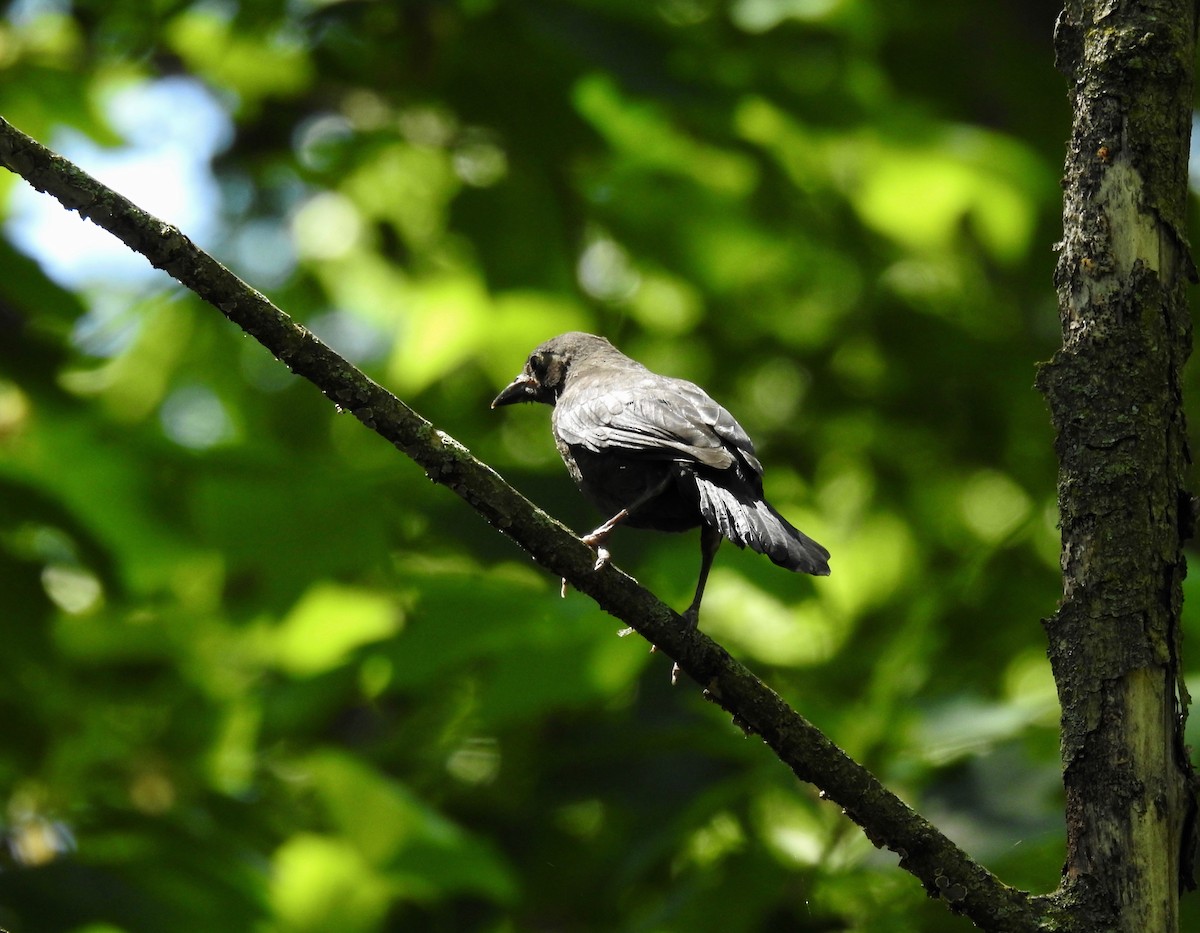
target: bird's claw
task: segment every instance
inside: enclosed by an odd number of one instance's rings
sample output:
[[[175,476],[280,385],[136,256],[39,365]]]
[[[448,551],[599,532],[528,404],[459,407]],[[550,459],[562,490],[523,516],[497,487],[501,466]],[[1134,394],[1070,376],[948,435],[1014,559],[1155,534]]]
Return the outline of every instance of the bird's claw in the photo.
[[[590,536],[580,539],[590,547],[594,547],[597,555],[592,569],[594,572],[602,569],[611,562],[611,554],[608,549],[595,542],[589,540]],[[562,577],[560,587],[560,597],[565,599],[569,586],[569,582],[567,578]]]
[[[695,631],[698,626],[699,607],[698,602],[695,602],[681,614],[684,624],[685,631]],[[671,682],[672,686],[676,686],[682,669],[678,662],[673,662],[671,674]]]
[[[671,674],[671,682],[672,686],[677,686],[679,675],[682,670],[678,662],[673,662]],[[634,632],[634,628],[627,628],[619,631],[617,636],[623,637]],[[651,654],[657,653],[658,649],[656,645],[651,644],[649,649]]]

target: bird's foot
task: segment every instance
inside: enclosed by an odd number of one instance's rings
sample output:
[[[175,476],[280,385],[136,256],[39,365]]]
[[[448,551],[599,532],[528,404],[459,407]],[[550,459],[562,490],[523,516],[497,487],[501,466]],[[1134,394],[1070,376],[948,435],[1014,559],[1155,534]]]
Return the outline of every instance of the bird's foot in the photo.
[[[587,546],[595,550],[597,556],[593,567],[593,571],[598,571],[611,562],[611,552],[603,545],[611,533],[611,529],[606,530],[599,529],[579,539]]]
[[[628,517],[630,510],[623,509],[607,521],[580,539],[590,547],[594,548],[606,541],[620,523]]]
[[[595,548],[597,556],[593,566],[593,571],[599,571],[611,562],[611,554],[608,549],[602,546],[597,546],[588,540],[589,536],[582,539],[584,543]],[[561,578],[560,593],[560,597],[565,599],[569,586],[569,582],[566,577]]]
[[[698,626],[699,606],[696,601],[681,614],[684,624],[685,631],[695,631]],[[672,686],[676,686],[682,669],[677,662],[673,662],[671,673],[671,682]]]
[[[682,670],[678,662],[673,662],[670,677],[671,686],[677,686],[679,675]],[[652,644],[649,651],[653,654],[657,652],[657,646]]]
[[[611,534],[611,530],[606,530],[602,527],[586,535],[581,536],[580,540],[586,545],[594,549],[599,545],[606,541]]]
[[[671,687],[676,686],[679,681],[679,672],[680,672],[679,661],[671,665]],[[617,638],[622,638],[637,631],[634,627],[630,626],[629,628],[622,628],[617,634]],[[659,649],[659,645],[650,645],[650,654],[655,654]]]

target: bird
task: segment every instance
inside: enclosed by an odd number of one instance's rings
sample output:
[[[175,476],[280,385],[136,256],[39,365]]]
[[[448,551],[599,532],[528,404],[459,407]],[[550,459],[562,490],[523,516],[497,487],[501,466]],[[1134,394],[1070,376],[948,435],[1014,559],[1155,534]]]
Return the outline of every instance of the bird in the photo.
[[[762,470],[752,439],[733,416],[695,383],[655,373],[620,351],[604,337],[573,331],[547,340],[530,353],[520,374],[492,400],[492,409],[523,402],[539,402],[553,406],[551,422],[556,447],[580,491],[609,519],[580,540],[597,551],[596,570],[610,560],[607,539],[621,525],[671,532],[700,528],[701,567],[693,599],[682,615],[688,628],[697,628],[702,597],[721,540],[759,552],[786,569],[822,577],[830,574],[828,551],[781,516],[763,497]]]

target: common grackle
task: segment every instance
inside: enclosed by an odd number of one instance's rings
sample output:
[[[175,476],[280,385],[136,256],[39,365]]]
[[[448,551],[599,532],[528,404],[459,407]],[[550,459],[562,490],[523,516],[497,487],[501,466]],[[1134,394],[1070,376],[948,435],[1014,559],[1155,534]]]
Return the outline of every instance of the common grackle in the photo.
[[[752,441],[734,417],[692,382],[656,374],[619,351],[605,338],[573,331],[545,342],[531,353],[520,375],[493,400],[492,408],[519,402],[541,402],[553,405],[552,427],[556,445],[573,479],[587,498],[610,518],[581,540],[598,550],[597,569],[609,559],[604,544],[618,524],[673,532],[701,527],[702,562],[694,599],[683,615],[695,627],[706,582],[722,537],[763,554],[789,570],[821,576],[829,574],[828,551],[784,519],[763,497],[762,472]]]

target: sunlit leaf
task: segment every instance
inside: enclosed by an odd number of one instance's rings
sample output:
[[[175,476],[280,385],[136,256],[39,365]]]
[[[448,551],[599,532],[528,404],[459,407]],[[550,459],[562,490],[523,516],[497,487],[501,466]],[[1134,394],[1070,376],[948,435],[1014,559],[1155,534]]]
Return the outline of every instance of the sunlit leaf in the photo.
[[[400,630],[403,619],[399,606],[389,597],[369,591],[321,583],[309,590],[281,622],[274,636],[277,663],[285,670],[300,676],[315,674],[342,663],[348,654],[363,645],[390,637]]]

